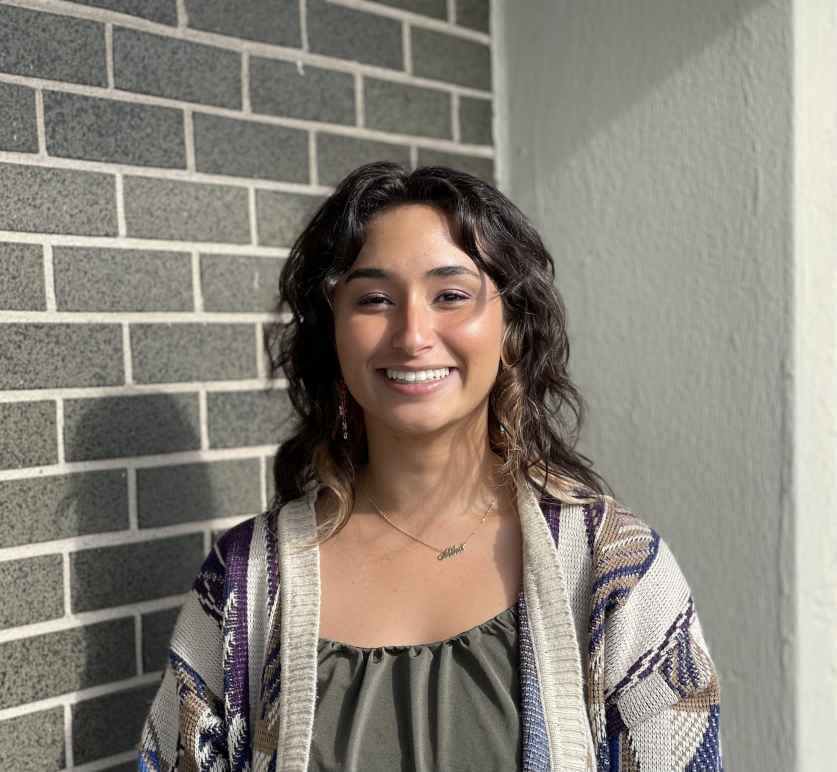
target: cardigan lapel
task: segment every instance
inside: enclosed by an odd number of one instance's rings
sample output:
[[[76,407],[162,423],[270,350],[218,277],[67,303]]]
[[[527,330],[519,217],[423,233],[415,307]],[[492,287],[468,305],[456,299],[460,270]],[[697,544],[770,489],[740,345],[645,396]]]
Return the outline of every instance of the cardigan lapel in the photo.
[[[314,720],[317,679],[317,649],[320,609],[320,583],[319,550],[304,546],[316,536],[316,514],[314,504],[321,484],[314,480],[307,487],[304,495],[286,504],[277,519],[280,583],[280,637],[281,687],[279,693],[279,721],[277,751],[277,767],[286,772],[307,772]]]
[[[523,721],[524,762],[528,761],[531,769],[545,768],[557,772],[585,772],[594,768],[593,744],[585,705],[581,663],[566,583],[555,540],[540,501],[531,485],[527,484],[518,491],[517,501],[523,542],[523,601],[520,606],[523,613],[520,624],[522,709],[534,711]],[[537,766],[537,759],[543,755],[544,733],[551,767]],[[535,674],[533,688],[532,667]]]
[[[528,483],[516,495],[523,543],[523,587],[518,600],[519,623],[522,755],[525,772],[540,770],[556,772],[587,772],[594,769],[592,740],[585,706],[582,672],[575,629],[565,579],[553,534],[535,491]],[[279,557],[280,675],[277,763],[286,772],[307,772],[313,731],[317,678],[317,649],[321,596],[319,550],[303,546],[316,536],[315,500],[322,484],[313,479],[301,497],[286,504],[277,519]]]

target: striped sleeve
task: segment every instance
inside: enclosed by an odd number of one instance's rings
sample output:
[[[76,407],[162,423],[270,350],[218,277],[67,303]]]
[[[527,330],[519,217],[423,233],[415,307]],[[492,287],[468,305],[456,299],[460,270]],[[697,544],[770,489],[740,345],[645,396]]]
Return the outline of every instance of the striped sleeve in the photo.
[[[591,667],[599,673],[599,696],[604,705],[604,737],[599,749],[599,768],[613,772],[701,771],[723,772],[721,756],[719,682],[699,620],[690,588],[671,550],[656,531],[632,513],[611,500],[594,551],[593,599],[590,632]]]
[[[222,630],[224,607],[225,564],[217,542],[204,561],[178,616],[168,650],[168,660],[157,692],[144,722],[138,748],[138,772],[226,772],[229,768],[227,749],[227,728],[225,720],[223,663],[224,641]]]

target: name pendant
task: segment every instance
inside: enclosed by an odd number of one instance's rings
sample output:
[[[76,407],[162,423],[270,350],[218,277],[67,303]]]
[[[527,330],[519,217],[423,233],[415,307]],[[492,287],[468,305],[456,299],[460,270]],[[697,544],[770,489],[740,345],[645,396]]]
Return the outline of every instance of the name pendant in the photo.
[[[464,543],[449,545],[437,555],[437,559],[441,561],[455,556],[464,551],[465,547]]]

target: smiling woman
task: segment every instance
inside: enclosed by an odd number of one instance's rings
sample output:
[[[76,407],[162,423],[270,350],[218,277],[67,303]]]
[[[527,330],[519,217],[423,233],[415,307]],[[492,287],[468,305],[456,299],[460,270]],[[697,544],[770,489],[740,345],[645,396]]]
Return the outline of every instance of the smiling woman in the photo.
[[[384,162],[362,166],[343,180],[296,239],[280,275],[279,311],[291,311],[290,323],[274,325],[267,337],[273,376],[283,375],[298,420],[274,460],[275,497],[268,511],[229,530],[210,552],[174,630],[166,672],[143,729],[139,768],[151,770],[506,770],[722,770],[718,679],[687,582],[659,533],[618,503],[589,460],[574,449],[584,412],[582,398],[569,379],[566,318],[551,257],[529,221],[500,191],[475,177],[447,167],[404,168]]]

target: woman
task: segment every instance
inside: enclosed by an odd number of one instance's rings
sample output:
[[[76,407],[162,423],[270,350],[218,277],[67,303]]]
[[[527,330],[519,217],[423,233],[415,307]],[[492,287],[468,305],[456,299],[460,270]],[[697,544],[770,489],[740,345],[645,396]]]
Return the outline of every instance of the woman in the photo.
[[[406,171],[394,163],[373,163],[353,171],[321,206],[293,246],[280,276],[280,307],[293,315],[267,335],[273,375],[284,375],[298,422],[275,456],[275,496],[269,511],[229,529],[211,551],[177,620],[162,681],[146,720],[140,744],[140,770],[721,770],[718,682],[687,583],[660,535],[615,500],[587,458],[573,450],[584,404],[568,377],[564,306],[555,288],[553,260],[523,214],[496,189],[470,175],[439,166]]]

